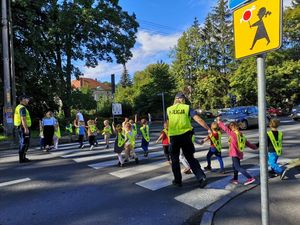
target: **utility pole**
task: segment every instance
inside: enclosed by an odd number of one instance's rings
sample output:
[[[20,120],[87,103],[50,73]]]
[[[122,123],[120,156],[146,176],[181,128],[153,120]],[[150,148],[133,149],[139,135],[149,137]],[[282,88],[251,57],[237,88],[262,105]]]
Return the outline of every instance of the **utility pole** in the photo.
[[[4,100],[3,117],[4,131],[7,136],[12,134],[13,132],[13,113],[11,101],[11,95],[10,70],[9,49],[8,27],[7,10],[7,2],[6,0],[2,0],[1,4],[2,6],[2,33],[3,55],[3,71],[4,93]]]

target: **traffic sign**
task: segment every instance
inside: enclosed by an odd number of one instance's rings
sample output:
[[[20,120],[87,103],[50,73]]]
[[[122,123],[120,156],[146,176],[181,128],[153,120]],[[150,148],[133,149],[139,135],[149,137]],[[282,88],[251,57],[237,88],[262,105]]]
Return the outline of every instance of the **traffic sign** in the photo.
[[[233,12],[234,36],[235,58],[238,59],[253,55],[261,54],[262,53],[280,48],[281,44],[282,36],[282,0],[258,0],[253,2],[249,3]]]
[[[112,114],[115,115],[122,115],[122,105],[119,103],[112,103]]]
[[[249,0],[229,0],[229,9],[231,10],[235,9],[240,6],[246,3],[247,2],[251,1]]]

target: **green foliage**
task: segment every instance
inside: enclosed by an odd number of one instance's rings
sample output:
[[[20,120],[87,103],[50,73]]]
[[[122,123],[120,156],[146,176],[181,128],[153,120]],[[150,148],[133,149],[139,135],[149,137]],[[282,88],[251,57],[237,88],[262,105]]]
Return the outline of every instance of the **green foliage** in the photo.
[[[103,60],[111,62],[114,58],[117,63],[124,64],[133,56],[130,50],[134,45],[138,25],[134,14],[130,15],[121,8],[116,0],[103,0],[99,1],[91,0],[82,1],[54,0],[19,0],[12,3],[15,56],[16,66],[16,77],[18,94],[24,92],[35,97],[41,105],[46,101],[46,105],[55,105],[54,97],[57,96],[62,100],[65,116],[69,118],[71,104],[69,100],[71,96],[71,76],[78,77],[81,73],[74,63],[79,60],[84,61],[87,67],[96,67],[98,62]],[[36,98],[36,89],[41,96],[47,95],[49,97],[41,99]]]
[[[79,90],[74,90],[72,91],[69,99],[70,105],[74,106],[74,109],[87,110],[91,110],[96,108],[97,106],[97,104],[92,95],[92,94],[91,90],[87,89],[85,89],[84,92],[83,92]]]
[[[140,114],[145,115],[149,112],[154,113],[162,113],[162,98],[161,93],[164,92],[165,106],[170,105],[174,97],[175,83],[173,78],[170,74],[168,65],[162,62],[158,62],[157,64],[152,64],[148,66],[145,70],[137,72],[134,77],[132,87],[128,87],[124,88],[118,85],[115,98],[116,102],[119,102],[123,104],[128,104],[133,106],[133,111]]]

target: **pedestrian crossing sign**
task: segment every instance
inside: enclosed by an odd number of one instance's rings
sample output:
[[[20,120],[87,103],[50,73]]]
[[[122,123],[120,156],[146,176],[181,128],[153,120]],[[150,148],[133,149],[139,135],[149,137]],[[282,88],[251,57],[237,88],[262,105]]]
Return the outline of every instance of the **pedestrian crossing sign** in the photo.
[[[238,9],[233,12],[234,40],[235,58],[238,59],[250,56],[259,54],[280,48],[281,44],[282,36],[282,0],[257,0]]]

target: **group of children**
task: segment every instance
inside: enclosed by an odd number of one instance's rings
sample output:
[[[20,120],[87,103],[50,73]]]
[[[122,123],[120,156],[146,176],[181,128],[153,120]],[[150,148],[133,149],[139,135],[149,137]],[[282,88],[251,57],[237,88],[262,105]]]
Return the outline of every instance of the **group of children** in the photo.
[[[223,123],[219,116],[216,122],[211,123],[211,129],[210,134],[201,141],[201,144],[209,140],[210,142],[210,147],[206,156],[207,160],[207,166],[203,169],[210,171],[212,170],[211,163],[211,157],[215,155],[220,164],[220,168],[219,172],[224,174],[225,173],[223,160],[221,155],[222,145],[222,134],[220,131],[220,129],[224,131],[229,137],[229,155],[232,159],[233,173],[233,177],[231,180],[231,184],[238,184],[238,174],[239,172],[244,175],[247,179],[244,183],[244,185],[248,185],[255,182],[255,178],[250,175],[245,168],[242,167],[240,162],[243,158],[243,152],[246,146],[252,149],[258,149],[258,144],[252,144],[248,141],[243,133],[239,129],[239,124],[236,122],[231,122],[228,126]],[[268,163],[271,169],[270,176],[280,175],[282,180],[285,174],[283,168],[279,166],[277,162],[278,158],[282,153],[282,131],[278,131],[279,121],[278,119],[272,119],[269,124],[271,130],[267,132],[268,140]],[[170,144],[168,134],[168,125],[165,121],[164,128],[156,142],[157,143],[162,140],[163,149],[167,160],[170,164],[172,163],[170,155]],[[180,159],[186,170],[182,171],[186,173],[187,171],[191,172],[188,164],[183,155],[180,158]]]
[[[220,130],[223,130],[229,137],[229,155],[232,159],[233,173],[233,178],[230,183],[238,184],[238,174],[239,172],[244,175],[247,179],[244,185],[247,185],[255,182],[255,178],[250,175],[245,168],[242,167],[240,162],[243,158],[243,152],[246,146],[252,149],[257,149],[258,145],[251,144],[246,138],[244,134],[239,129],[239,125],[235,122],[231,122],[228,126],[223,123],[219,117],[218,117],[216,122],[211,123],[211,130],[208,136],[203,139],[200,144],[202,144],[207,141],[210,141],[210,146],[206,156],[207,162],[207,166],[203,169],[210,171],[212,170],[211,163],[211,157],[215,154],[220,166],[220,173],[225,173],[221,152],[222,148],[222,134]],[[135,151],[136,139],[138,135],[137,124],[137,115],[135,115],[135,120],[129,120],[129,118],[125,118],[125,121],[121,124],[116,125],[113,123],[111,128],[108,120],[104,120],[104,127],[101,133],[104,137],[106,148],[109,148],[109,141],[113,131],[116,137],[114,143],[114,151],[117,155],[118,159],[118,166],[123,167],[124,163],[132,159],[138,164],[139,160]],[[278,175],[283,176],[284,172],[283,168],[279,166],[277,162],[278,158],[282,153],[282,142],[283,136],[282,131],[278,131],[279,120],[275,119],[271,119],[269,126],[271,130],[267,132],[268,142],[268,163],[271,168],[270,175],[272,177]],[[91,151],[97,143],[96,137],[100,130],[96,127],[97,119],[93,120],[88,120],[86,127],[84,121],[78,121],[74,122],[79,142],[79,148],[83,148],[84,146],[83,142],[85,133],[87,133]],[[162,142],[163,150],[168,163],[172,165],[171,154],[171,149],[170,140],[168,134],[168,123],[164,121],[164,128],[155,143]],[[140,121],[141,145],[145,157],[147,157],[149,152],[148,150],[150,139],[150,135],[148,122],[145,118]],[[183,172],[187,174],[192,173],[189,165],[183,154],[181,152],[180,159],[185,168]],[[54,135],[54,145],[56,149],[57,147],[61,132],[58,125]],[[126,155],[123,159],[122,152]]]

